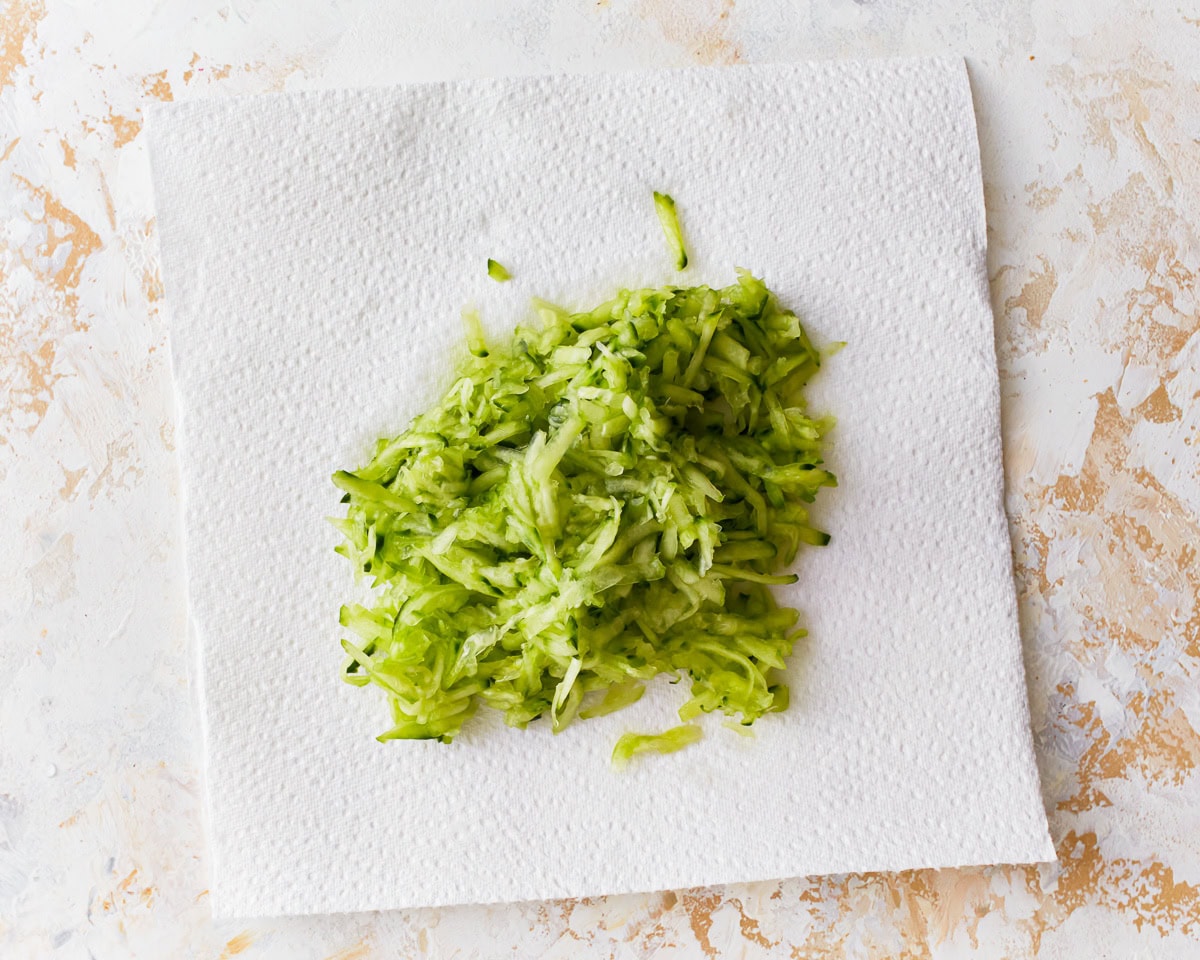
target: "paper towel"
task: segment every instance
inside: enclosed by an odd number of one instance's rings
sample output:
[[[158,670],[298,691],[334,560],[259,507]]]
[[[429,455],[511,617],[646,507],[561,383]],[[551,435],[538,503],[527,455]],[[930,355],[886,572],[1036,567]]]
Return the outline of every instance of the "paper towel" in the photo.
[[[970,90],[961,60],[739,67],[575,78],[533,78],[180,103],[155,108],[149,127],[180,416],[191,618],[200,646],[215,912],[218,916],[354,910],[602,894],[809,874],[1052,859],[1032,751],[1002,491],[998,388],[985,266],[985,219]],[[325,518],[340,511],[331,471],[361,464],[376,436],[396,434],[446,383],[463,340],[459,311],[473,301],[495,332],[512,328],[534,295],[583,308],[627,285],[732,282],[736,265],[759,273],[820,339],[848,341],[815,384],[816,405],[838,416],[831,462],[842,486],[823,495],[816,514],[833,544],[801,555],[798,584],[780,591],[812,631],[791,660],[792,706],[740,737],[710,717],[702,744],[614,772],[608,756],[620,732],[669,727],[682,693],[661,679],[635,708],[552,735],[545,723],[518,732],[481,713],[454,744],[374,741],[389,723],[383,697],[339,682],[338,606],[352,593],[351,576]],[[655,188],[676,197],[692,261],[676,274],[650,199]],[[488,256],[504,262],[515,278],[502,286],[485,277]]]

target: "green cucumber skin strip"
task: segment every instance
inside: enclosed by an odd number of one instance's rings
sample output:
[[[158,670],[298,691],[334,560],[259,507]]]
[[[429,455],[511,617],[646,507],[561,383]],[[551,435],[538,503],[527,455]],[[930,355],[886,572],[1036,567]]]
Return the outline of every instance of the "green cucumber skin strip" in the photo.
[[[665,236],[675,258],[676,269],[682,271],[687,267],[689,261],[682,235],[675,202],[670,195],[654,191],[653,197],[657,214]]]

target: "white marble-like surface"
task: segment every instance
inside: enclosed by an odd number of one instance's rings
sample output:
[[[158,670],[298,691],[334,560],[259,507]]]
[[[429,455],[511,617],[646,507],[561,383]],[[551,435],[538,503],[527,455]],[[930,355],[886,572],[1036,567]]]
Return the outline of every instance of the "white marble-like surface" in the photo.
[[[1200,266],[1200,7],[1194,2],[828,0],[824,2],[516,2],[371,3],[10,0],[0,7],[0,609],[0,957],[98,958],[639,957],[1193,957],[1200,954],[1200,484],[1200,314],[1195,283]],[[990,267],[1004,394],[1009,506],[1043,791],[1061,861],[1058,865],[839,877],[597,900],[214,925],[209,915],[191,649],[186,635],[167,347],[141,112],[148,100],[451,76],[941,52],[968,56],[980,125],[990,231]]]

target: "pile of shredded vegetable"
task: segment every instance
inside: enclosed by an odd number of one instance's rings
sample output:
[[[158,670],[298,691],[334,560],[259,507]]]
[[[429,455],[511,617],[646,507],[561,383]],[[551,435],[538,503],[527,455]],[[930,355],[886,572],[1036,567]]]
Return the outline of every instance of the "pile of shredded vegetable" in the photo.
[[[508,344],[485,344],[477,319],[469,321],[469,355],[447,393],[397,437],[381,440],[367,465],[333,475],[347,505],[339,548],[372,587],[370,605],[343,606],[340,621],[357,639],[344,639],[346,681],[382,688],[391,704],[392,726],[378,739],[453,738],[480,705],[502,712],[507,723],[520,728],[545,715],[557,732],[576,719],[604,715],[634,703],[658,673],[686,680],[690,693],[678,712],[684,725],[657,735],[627,734],[613,753],[617,763],[648,749],[667,753],[699,738],[699,727],[685,723],[703,712],[720,711],[744,725],[788,705],[787,688],[776,680],[799,635],[796,611],[776,605],[769,586],[796,580],[783,572],[802,545],[829,541],[809,520],[807,504],[835,478],[822,467],[822,443],[832,421],[807,413],[802,391],[821,363],[797,316],[779,305],[761,281],[742,271],[733,286],[631,290],[582,314],[537,304],[538,324],[518,328]]]

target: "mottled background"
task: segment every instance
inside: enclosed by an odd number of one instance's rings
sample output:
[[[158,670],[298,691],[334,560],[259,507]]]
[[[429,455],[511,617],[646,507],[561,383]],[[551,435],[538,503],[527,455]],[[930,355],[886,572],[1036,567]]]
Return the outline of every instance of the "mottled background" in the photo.
[[[1157,0],[1042,2],[1035,0],[833,0],[805,2],[626,0],[366,4],[276,0],[0,0],[0,750],[0,957],[7,958],[215,958],[532,957],[1059,958],[1200,956],[1200,562],[1200,310],[1195,282],[1200,263],[1200,4]],[[859,875],[570,902],[216,924],[209,917],[197,722],[183,594],[169,362],[142,117],[148,101],[446,76],[943,52],[968,56],[979,114],[990,232],[990,267],[1004,395],[1007,479],[1034,727],[1058,865]]]

